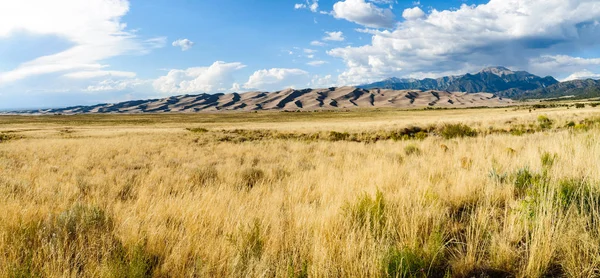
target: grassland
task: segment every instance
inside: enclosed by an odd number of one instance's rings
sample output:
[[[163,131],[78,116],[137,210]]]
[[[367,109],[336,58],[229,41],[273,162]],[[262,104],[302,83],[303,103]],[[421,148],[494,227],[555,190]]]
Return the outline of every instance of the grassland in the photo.
[[[369,110],[342,112],[189,114],[151,115],[1,116],[0,126],[0,277],[221,277],[225,276],[308,277],[537,277],[548,276],[589,277],[600,275],[600,108],[588,107],[581,109],[558,107],[532,110],[515,108],[423,111]]]

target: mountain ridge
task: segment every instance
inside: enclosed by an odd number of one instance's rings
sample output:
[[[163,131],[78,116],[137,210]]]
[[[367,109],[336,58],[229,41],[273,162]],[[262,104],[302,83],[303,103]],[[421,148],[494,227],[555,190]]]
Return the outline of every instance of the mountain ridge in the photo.
[[[357,86],[360,88],[371,89],[376,88],[402,90],[432,90],[475,93],[482,92],[493,93],[505,97],[514,97],[524,92],[546,87],[560,83],[559,81],[550,76],[542,77],[537,76],[525,71],[513,71],[505,67],[499,66],[485,68],[475,74],[467,73],[463,75],[453,76],[445,76],[440,78],[410,79],[390,78],[382,81]]]

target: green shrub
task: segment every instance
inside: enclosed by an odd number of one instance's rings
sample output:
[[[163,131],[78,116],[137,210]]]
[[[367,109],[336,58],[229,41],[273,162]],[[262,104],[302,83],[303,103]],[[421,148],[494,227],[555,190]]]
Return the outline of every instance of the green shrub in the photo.
[[[523,196],[529,193],[535,193],[536,186],[543,185],[543,178],[541,175],[537,174],[531,172],[527,166],[518,170],[513,175],[513,179],[515,188],[515,192],[517,196]]]
[[[585,108],[585,104],[581,103],[577,103],[576,102],[575,107],[579,109],[584,108]]]
[[[460,137],[460,138],[465,137],[473,137],[477,136],[477,132],[473,129],[465,124],[460,123],[458,124],[446,124],[440,128],[439,132],[441,136],[447,139],[455,138]]]
[[[200,127],[196,128],[186,128],[186,130],[187,130],[194,133],[205,133],[209,131],[209,130],[205,128],[201,128]]]
[[[14,136],[8,134],[2,133],[0,133],[0,143],[8,141],[14,138]]]
[[[537,118],[540,129],[543,130],[549,129],[552,127],[553,123],[553,121],[546,116],[545,115],[541,115]]]
[[[344,141],[349,139],[350,135],[350,134],[346,132],[340,133],[342,132],[331,131],[329,134],[329,140],[332,141]]]
[[[565,127],[570,128],[572,128],[576,126],[575,122],[573,121],[569,121],[565,126]]]
[[[379,191],[377,191],[374,199],[367,194],[363,194],[355,203],[347,203],[341,208],[345,215],[350,221],[355,228],[369,230],[373,235],[378,236],[382,235],[382,233],[385,227],[386,218],[385,211],[386,206],[383,193]]]
[[[404,149],[405,153],[407,156],[414,155],[420,155],[422,152],[417,146],[413,145],[407,145]]]
[[[592,217],[596,217],[600,203],[600,192],[584,179],[580,178],[572,178],[570,179],[564,179],[559,181],[556,197],[558,202],[566,209],[572,205],[576,207],[579,213]]]
[[[541,156],[541,162],[543,167],[549,168],[553,166],[557,158],[557,154],[552,154],[548,152],[544,152]]]

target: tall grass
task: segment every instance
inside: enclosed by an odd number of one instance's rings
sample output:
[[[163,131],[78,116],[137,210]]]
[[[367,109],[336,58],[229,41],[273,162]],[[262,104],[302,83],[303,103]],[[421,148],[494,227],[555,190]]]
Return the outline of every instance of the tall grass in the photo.
[[[0,277],[124,277],[167,276],[182,277],[265,276],[288,277],[500,277],[596,276],[600,271],[600,141],[598,124],[585,109],[545,112],[552,123],[576,122],[586,129],[564,128],[555,123],[542,131],[513,135],[508,131],[517,124],[535,130],[547,122],[525,112],[499,110],[479,121],[470,120],[472,115],[457,117],[457,111],[435,112],[435,118],[392,121],[388,118],[363,119],[351,130],[341,116],[307,123],[287,122],[240,122],[204,123],[208,131],[189,132],[183,126],[150,122],[145,126],[102,126],[80,127],[66,123],[47,127],[25,122],[0,125],[1,130],[11,130],[16,136],[0,145]],[[442,136],[439,128],[409,129],[402,139],[351,141],[352,135],[368,137],[382,130],[401,130],[407,126],[449,127],[450,136]],[[317,134],[323,134],[323,140],[303,140],[271,134]],[[228,134],[257,140],[221,140],[222,130],[237,130]],[[239,130],[270,130],[274,133],[248,132]],[[59,131],[71,127],[68,137]],[[489,127],[506,132],[485,132]],[[441,121],[446,114],[453,122]],[[425,130],[429,136],[415,135]]]

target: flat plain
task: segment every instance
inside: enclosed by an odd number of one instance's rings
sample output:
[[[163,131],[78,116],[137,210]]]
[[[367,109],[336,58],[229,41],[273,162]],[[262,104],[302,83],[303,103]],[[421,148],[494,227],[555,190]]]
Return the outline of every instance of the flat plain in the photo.
[[[531,277],[554,276],[583,277],[600,275],[600,108],[553,107],[537,109],[524,107],[448,110],[412,110],[378,109],[337,112],[265,112],[253,113],[21,116],[0,116],[0,276],[9,277],[257,277]]]

